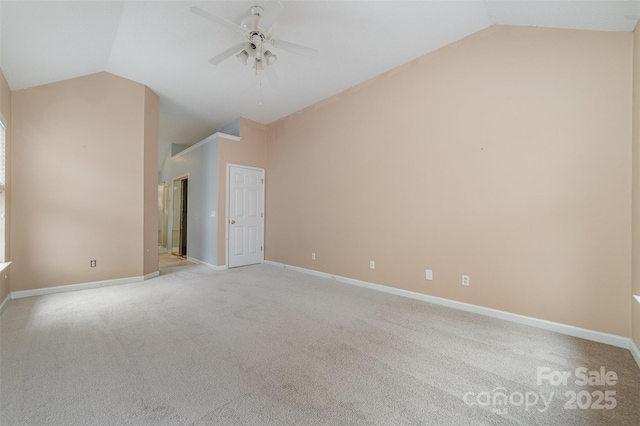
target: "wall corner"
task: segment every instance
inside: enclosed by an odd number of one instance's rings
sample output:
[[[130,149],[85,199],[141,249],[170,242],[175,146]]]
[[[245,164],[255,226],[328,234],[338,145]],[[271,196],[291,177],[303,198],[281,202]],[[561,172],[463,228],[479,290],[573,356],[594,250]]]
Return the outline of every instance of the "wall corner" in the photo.
[[[152,90],[145,86],[144,97],[144,131],[143,178],[144,182],[143,235],[144,240],[143,247],[143,275],[148,275],[158,271],[158,211],[157,207],[158,175],[158,147],[159,125],[159,97]]]

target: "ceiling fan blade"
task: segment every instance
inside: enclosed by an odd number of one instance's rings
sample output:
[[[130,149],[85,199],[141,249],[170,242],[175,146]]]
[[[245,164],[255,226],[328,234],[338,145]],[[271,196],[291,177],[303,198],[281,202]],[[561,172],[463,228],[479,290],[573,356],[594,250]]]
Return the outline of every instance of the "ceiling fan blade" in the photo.
[[[240,43],[233,46],[217,55],[209,60],[210,64],[217,65],[228,58],[244,49],[244,43]]]
[[[276,70],[273,65],[267,65],[265,68],[265,72],[267,79],[269,83],[272,87],[277,87],[279,84],[279,76]]]
[[[303,46],[297,44],[282,40],[276,39],[271,39],[270,41],[275,48],[279,48],[302,56],[308,57],[312,57],[318,55],[318,51],[315,49]]]
[[[234,31],[243,32],[242,27],[228,20],[211,14],[203,10],[196,6],[190,8],[191,12],[215,23],[226,27]]]
[[[279,0],[270,0],[265,4],[262,16],[259,21],[258,25],[263,32],[269,33],[273,25],[278,19],[284,11],[284,7]]]

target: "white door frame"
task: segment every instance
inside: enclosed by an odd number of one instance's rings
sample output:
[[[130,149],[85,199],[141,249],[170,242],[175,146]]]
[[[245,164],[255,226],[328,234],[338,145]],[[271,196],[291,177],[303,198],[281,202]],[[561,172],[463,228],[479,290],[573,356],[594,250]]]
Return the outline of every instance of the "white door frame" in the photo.
[[[266,184],[266,174],[265,169],[261,168],[231,163],[226,163],[226,198],[225,221],[225,267],[229,269],[229,220],[230,212],[229,214],[230,204],[230,171],[231,167],[238,167],[262,172],[263,178],[265,181],[263,185],[263,189],[261,211],[261,227],[262,231],[261,236],[261,244],[263,248],[261,252],[261,263],[264,263],[264,253],[265,217],[264,210],[265,212]]]

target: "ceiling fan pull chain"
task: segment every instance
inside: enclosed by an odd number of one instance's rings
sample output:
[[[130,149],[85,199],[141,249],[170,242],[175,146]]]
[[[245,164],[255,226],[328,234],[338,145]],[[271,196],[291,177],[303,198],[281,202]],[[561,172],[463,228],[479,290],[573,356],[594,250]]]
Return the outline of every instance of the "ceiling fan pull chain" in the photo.
[[[263,96],[262,87],[262,72],[261,70],[259,77],[260,93],[260,97],[259,106],[262,106],[262,100]]]

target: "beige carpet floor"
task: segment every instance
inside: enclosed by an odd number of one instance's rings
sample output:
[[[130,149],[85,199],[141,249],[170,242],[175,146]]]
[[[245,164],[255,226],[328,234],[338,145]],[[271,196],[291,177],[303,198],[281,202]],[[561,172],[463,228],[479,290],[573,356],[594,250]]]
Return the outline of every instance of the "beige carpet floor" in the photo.
[[[15,300],[10,302],[0,317],[0,425],[377,425],[640,425],[640,370],[626,350],[327,280],[265,265],[216,272],[199,265],[164,269],[159,277],[140,283]],[[617,383],[601,386],[576,384],[575,369],[615,371]],[[537,383],[537,368],[548,368],[548,372],[573,372],[566,384]],[[494,399],[501,392],[509,399]]]

